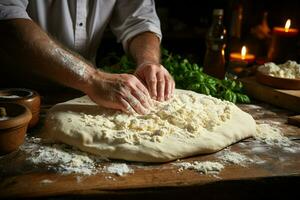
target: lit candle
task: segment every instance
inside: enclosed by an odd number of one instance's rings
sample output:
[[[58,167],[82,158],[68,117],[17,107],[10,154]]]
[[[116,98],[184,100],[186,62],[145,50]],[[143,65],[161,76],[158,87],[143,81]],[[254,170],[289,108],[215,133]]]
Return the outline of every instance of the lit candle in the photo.
[[[285,27],[274,27],[273,30],[273,34],[278,34],[278,35],[290,37],[295,36],[298,34],[299,30],[295,28],[290,28],[291,26],[291,21],[292,20],[288,19],[285,24]]]
[[[272,38],[268,53],[268,61],[277,62],[284,62],[289,59],[295,59],[296,57],[295,53],[296,51],[297,38],[299,31],[297,28],[291,28],[292,21],[289,18],[286,22],[284,27],[274,27],[273,30],[272,34]]]
[[[253,63],[255,59],[255,56],[252,54],[247,53],[247,49],[246,46],[243,46],[241,50],[241,52],[235,52],[230,54],[230,60],[233,61],[240,61],[249,63]]]
[[[244,72],[247,67],[255,62],[255,55],[248,53],[247,54],[247,50],[246,46],[243,46],[240,52],[236,52],[230,53],[229,72],[233,74],[241,77],[246,75],[246,73]]]

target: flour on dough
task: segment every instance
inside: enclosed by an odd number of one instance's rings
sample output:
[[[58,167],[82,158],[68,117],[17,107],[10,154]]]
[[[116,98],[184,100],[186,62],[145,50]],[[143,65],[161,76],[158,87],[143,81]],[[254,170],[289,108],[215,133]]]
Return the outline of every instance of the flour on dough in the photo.
[[[164,162],[199,154],[216,152],[240,140],[254,135],[256,131],[256,125],[254,119],[248,114],[244,112],[232,103],[190,91],[182,90],[176,90],[173,98],[166,102],[156,102],[155,108],[148,115],[131,115],[98,106],[94,103],[86,96],[58,104],[51,108],[47,114],[42,136],[77,147],[82,150],[105,157],[115,159],[121,159],[133,161],[156,162]]]

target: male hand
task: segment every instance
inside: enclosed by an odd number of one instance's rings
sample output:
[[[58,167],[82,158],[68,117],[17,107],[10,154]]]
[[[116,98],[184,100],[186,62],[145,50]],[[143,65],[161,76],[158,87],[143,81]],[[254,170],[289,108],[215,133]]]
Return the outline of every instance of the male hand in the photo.
[[[132,113],[136,112],[140,114],[145,114],[149,113],[149,110],[152,105],[152,101],[148,92],[144,85],[133,75],[127,74],[112,74],[96,71],[92,76],[89,86],[86,90],[86,94],[96,103],[104,107],[121,110],[127,113]]]
[[[175,87],[175,83],[173,79],[169,73],[162,65],[153,63],[146,63],[139,65],[134,74],[144,83],[148,89],[149,92],[152,98],[159,101],[163,101],[167,100],[171,98],[174,92]]]

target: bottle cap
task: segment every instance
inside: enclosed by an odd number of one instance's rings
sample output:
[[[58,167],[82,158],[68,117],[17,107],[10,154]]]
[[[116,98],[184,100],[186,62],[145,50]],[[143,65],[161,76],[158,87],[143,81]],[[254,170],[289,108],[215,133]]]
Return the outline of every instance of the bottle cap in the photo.
[[[213,15],[219,15],[217,16],[222,15],[224,14],[224,10],[222,9],[214,9],[213,11]]]

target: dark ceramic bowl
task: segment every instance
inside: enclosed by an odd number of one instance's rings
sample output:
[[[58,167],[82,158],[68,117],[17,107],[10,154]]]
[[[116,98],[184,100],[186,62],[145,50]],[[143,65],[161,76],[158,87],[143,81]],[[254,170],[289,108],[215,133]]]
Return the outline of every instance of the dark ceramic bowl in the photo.
[[[33,127],[37,124],[39,120],[40,109],[41,99],[40,101],[40,96],[36,91],[28,89],[22,88],[7,88],[9,89],[4,89],[0,90],[0,103],[7,102],[12,103],[16,103],[24,105],[28,107],[32,114],[32,118],[29,124],[29,128]]]
[[[17,149],[24,142],[25,134],[27,130],[28,125],[32,117],[31,111],[25,106],[20,104],[14,103],[0,103],[1,112],[0,119],[0,154],[4,154],[9,153]]]
[[[259,83],[275,88],[280,89],[295,90],[299,90],[300,88],[300,79],[293,79],[276,77],[265,74],[259,70],[259,66],[256,73],[256,79]]]

